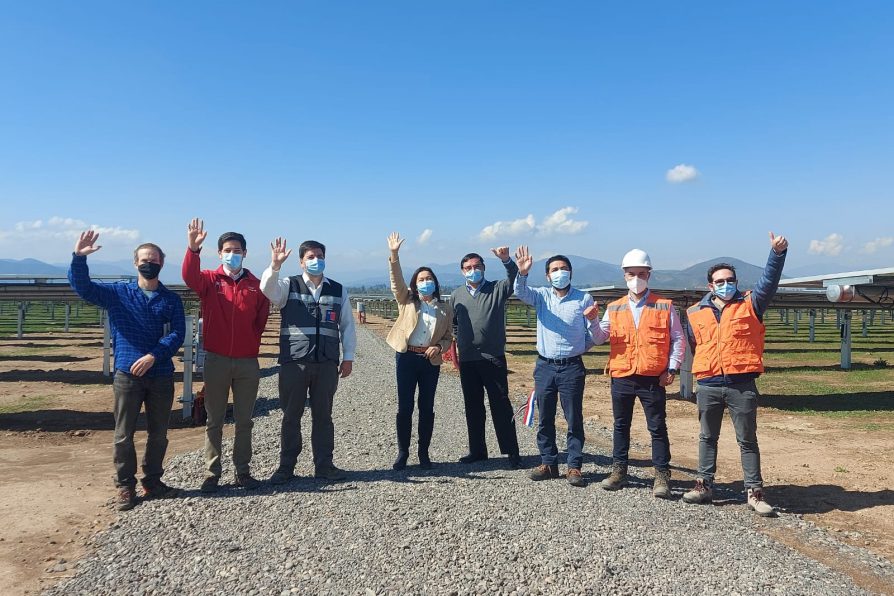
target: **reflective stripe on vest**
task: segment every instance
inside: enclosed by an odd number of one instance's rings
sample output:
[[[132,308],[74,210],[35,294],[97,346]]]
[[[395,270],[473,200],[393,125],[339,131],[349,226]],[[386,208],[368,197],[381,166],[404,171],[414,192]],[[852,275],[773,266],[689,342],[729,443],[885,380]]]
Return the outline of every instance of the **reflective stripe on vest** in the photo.
[[[765,327],[756,314],[748,292],[744,299],[727,305],[722,309],[719,325],[713,308],[694,305],[687,310],[689,324],[696,342],[696,347],[691,370],[697,379],[733,374],[760,373],[764,371],[762,358],[764,347]]]
[[[629,307],[629,298],[625,296],[609,304],[607,308],[610,324],[610,353],[608,363],[608,369],[612,377],[624,377],[633,375],[658,376],[667,369],[670,355],[670,311],[673,303],[650,292],[640,313],[639,326],[635,325],[632,312]]]

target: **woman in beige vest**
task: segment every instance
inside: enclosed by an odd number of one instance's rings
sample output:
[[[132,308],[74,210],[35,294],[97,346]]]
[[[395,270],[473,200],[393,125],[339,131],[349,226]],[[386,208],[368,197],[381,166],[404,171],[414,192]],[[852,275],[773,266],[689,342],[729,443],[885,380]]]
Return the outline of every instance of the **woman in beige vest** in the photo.
[[[396,368],[398,403],[396,420],[398,455],[393,465],[394,470],[404,470],[408,460],[415,396],[418,385],[418,453],[420,468],[429,469],[432,465],[428,450],[430,445],[434,422],[434,400],[443,354],[452,342],[452,325],[453,313],[450,304],[440,303],[440,288],[434,272],[429,267],[420,267],[413,273],[408,286],[404,281],[398,253],[404,240],[396,232],[388,236],[391,289],[398,304],[398,317],[387,338],[388,344],[396,350]]]

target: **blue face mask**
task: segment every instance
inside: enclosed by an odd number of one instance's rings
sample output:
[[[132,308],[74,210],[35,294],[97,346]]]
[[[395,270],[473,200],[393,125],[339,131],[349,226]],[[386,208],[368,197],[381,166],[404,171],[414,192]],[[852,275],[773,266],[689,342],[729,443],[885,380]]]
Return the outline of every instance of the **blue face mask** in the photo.
[[[242,264],[243,255],[239,253],[226,252],[228,253],[221,253],[221,261],[230,269],[235,271],[240,269]]]
[[[729,300],[736,294],[737,290],[737,285],[734,283],[726,283],[714,286],[713,294],[719,298],[724,301]]]
[[[435,289],[435,284],[433,280],[426,280],[417,283],[417,289],[420,294],[424,296],[430,296],[434,293]]]
[[[553,287],[560,290],[570,286],[571,272],[566,270],[558,270],[550,273],[550,281]]]
[[[463,272],[465,278],[468,282],[473,283],[480,283],[483,278],[483,271],[479,269],[471,269],[473,270]]]
[[[325,260],[322,258],[314,258],[312,259],[306,259],[304,267],[306,272],[310,275],[321,275],[325,269]]]

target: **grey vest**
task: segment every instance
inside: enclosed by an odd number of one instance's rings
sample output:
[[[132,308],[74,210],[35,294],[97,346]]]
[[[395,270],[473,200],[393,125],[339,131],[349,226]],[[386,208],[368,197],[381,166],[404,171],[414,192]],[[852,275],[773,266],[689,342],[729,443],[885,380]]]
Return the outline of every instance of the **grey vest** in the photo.
[[[338,363],[340,359],[340,339],[339,328],[342,306],[343,287],[338,283],[330,280],[322,286],[319,302],[315,301],[312,293],[301,276],[289,276],[290,285],[288,299],[281,312],[280,347],[279,364],[294,361],[310,361],[314,362],[331,361]]]

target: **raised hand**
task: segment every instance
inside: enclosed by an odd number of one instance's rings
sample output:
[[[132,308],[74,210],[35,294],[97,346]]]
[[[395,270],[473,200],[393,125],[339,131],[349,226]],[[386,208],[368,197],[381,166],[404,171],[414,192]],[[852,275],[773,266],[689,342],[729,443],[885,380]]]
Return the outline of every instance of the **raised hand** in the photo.
[[[531,257],[527,246],[523,245],[517,248],[516,253],[516,260],[519,270],[519,275],[527,275],[533,263],[533,258]]]
[[[95,245],[95,243],[98,239],[99,233],[93,230],[88,230],[81,233],[75,244],[74,253],[79,256],[86,256],[95,252],[101,249],[101,245]]]
[[[401,238],[398,232],[392,232],[387,238],[389,249],[393,255],[397,255],[398,252],[405,239]]]
[[[509,246],[503,246],[496,248],[491,248],[491,252],[498,258],[503,262],[510,258]]]
[[[787,250],[788,244],[787,239],[783,236],[775,236],[771,230],[769,233],[770,243],[771,247],[776,254],[781,254]]]
[[[193,251],[198,251],[207,236],[207,232],[204,231],[203,220],[195,217],[188,225],[188,248]]]
[[[287,249],[287,244],[285,239],[278,236],[272,244],[271,242],[271,268],[275,271],[279,271],[282,265],[291,254],[291,249]]]

